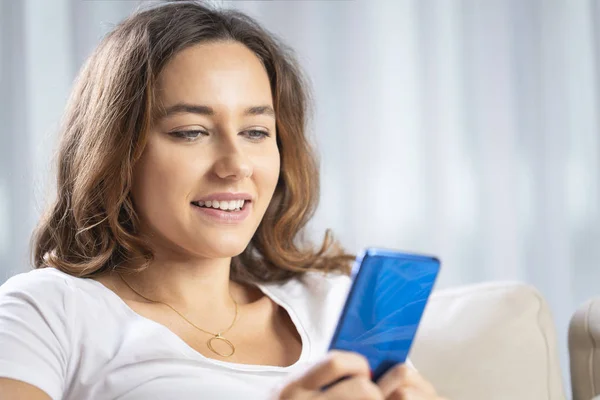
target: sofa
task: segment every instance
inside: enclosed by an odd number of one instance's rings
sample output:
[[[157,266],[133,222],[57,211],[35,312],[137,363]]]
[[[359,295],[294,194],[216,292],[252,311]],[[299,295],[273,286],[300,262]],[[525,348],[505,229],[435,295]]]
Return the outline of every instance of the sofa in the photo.
[[[569,329],[568,346],[569,344],[571,380],[573,391],[573,400],[587,400],[592,398],[600,400],[600,297],[589,300],[578,308],[572,317]]]
[[[416,368],[435,385],[441,395],[452,400],[560,400],[567,399],[562,379],[555,326],[548,305],[538,291],[529,285],[513,282],[493,282],[435,291],[428,304],[411,351],[410,357]],[[576,328],[571,330],[570,341],[572,362],[574,400],[589,400],[600,392],[600,355],[597,349],[590,357],[590,347],[595,347],[594,337],[600,339],[600,303],[596,303],[573,317],[579,321]],[[593,334],[588,334],[590,325],[580,321],[597,320]],[[590,378],[595,372],[595,378],[590,386]]]

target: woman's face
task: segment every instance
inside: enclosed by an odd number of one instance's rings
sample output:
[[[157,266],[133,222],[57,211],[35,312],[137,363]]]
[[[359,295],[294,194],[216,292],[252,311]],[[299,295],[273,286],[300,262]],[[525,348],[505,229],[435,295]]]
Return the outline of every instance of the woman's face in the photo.
[[[238,255],[245,249],[256,230],[269,204],[277,184],[280,171],[280,159],[276,139],[276,128],[270,84],[265,68],[251,50],[236,42],[216,42],[196,45],[179,52],[166,66],[159,77],[157,96],[166,111],[151,127],[145,152],[135,168],[132,195],[135,207],[142,220],[142,230],[151,236],[155,252],[165,251],[178,258],[224,258]]]

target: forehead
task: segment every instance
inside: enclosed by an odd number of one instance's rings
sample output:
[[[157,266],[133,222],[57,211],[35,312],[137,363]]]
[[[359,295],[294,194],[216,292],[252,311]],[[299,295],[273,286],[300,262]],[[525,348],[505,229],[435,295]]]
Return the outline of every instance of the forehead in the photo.
[[[180,102],[208,104],[215,106],[222,105],[230,107],[244,107],[250,104],[272,104],[271,89],[267,73],[261,61],[250,49],[238,42],[229,41],[198,44],[182,50],[169,61],[159,76],[157,88],[157,95],[163,105],[167,106]]]

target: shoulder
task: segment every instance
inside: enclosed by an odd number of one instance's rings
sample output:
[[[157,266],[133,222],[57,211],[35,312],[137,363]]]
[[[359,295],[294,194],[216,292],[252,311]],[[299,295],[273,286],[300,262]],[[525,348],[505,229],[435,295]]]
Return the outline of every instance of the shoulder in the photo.
[[[5,283],[0,286],[0,316],[12,312],[42,322],[54,321],[70,331],[74,329],[84,329],[86,324],[94,325],[98,320],[98,315],[110,315],[114,317],[127,315],[127,311],[115,307],[114,298],[116,294],[102,284],[99,279],[82,278],[71,275],[52,267],[47,267],[17,274],[9,278]],[[107,324],[107,319],[102,321]]]
[[[349,276],[339,273],[332,273],[314,272],[312,271],[305,274],[296,280],[296,283],[291,283],[297,285],[307,292],[314,296],[317,300],[321,300],[323,297],[333,299],[342,297],[344,301],[351,284],[351,280]]]
[[[288,303],[293,303],[299,306],[311,308],[318,305],[320,307],[331,302],[336,303],[345,301],[351,282],[350,277],[339,273],[326,273],[315,271],[311,271],[281,284],[271,284],[265,285],[274,291]]]
[[[36,269],[26,272],[19,273],[7,279],[0,287],[0,298],[8,296],[22,295],[39,299],[45,299],[50,300],[54,298],[66,296],[73,290],[72,281],[75,278],[54,268],[48,267],[46,268]]]
[[[270,284],[262,286],[270,292],[268,293],[280,303],[286,304],[288,309],[296,316],[308,335],[315,354],[324,354],[335,329],[338,320],[351,285],[351,278],[345,275],[336,273],[308,272],[301,276],[292,279],[282,284]]]
[[[309,292],[313,294],[320,295],[329,293],[332,291],[347,291],[351,283],[350,277],[344,274],[337,272],[331,272],[309,271],[283,284],[283,286],[297,288],[296,290]]]
[[[45,324],[55,330],[67,331],[74,321],[74,310],[75,302],[73,296],[73,285],[72,280],[77,279],[54,268],[42,268],[20,273],[13,276],[0,286],[0,322],[7,325],[11,320],[11,316],[18,315],[21,322],[29,325],[32,329]]]

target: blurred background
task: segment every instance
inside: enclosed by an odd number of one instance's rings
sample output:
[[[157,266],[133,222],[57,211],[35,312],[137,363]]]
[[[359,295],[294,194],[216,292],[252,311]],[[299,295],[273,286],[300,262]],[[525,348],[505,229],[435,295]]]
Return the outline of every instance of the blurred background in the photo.
[[[316,241],[331,227],[348,250],[354,252],[371,245],[439,255],[444,265],[438,288],[492,280],[517,280],[533,284],[547,298],[555,317],[564,369],[568,366],[566,338],[569,317],[579,303],[600,292],[600,226],[599,201],[600,179],[600,2],[592,0],[314,0],[297,1],[211,1],[217,5],[238,8],[257,18],[293,48],[312,83],[317,108],[311,128],[319,149],[322,168],[321,206],[309,229]],[[138,7],[157,2],[138,1],[32,0],[0,0],[0,284],[13,274],[30,270],[28,255],[29,236],[54,187],[51,166],[57,141],[56,131],[71,85],[82,63],[108,30]]]

